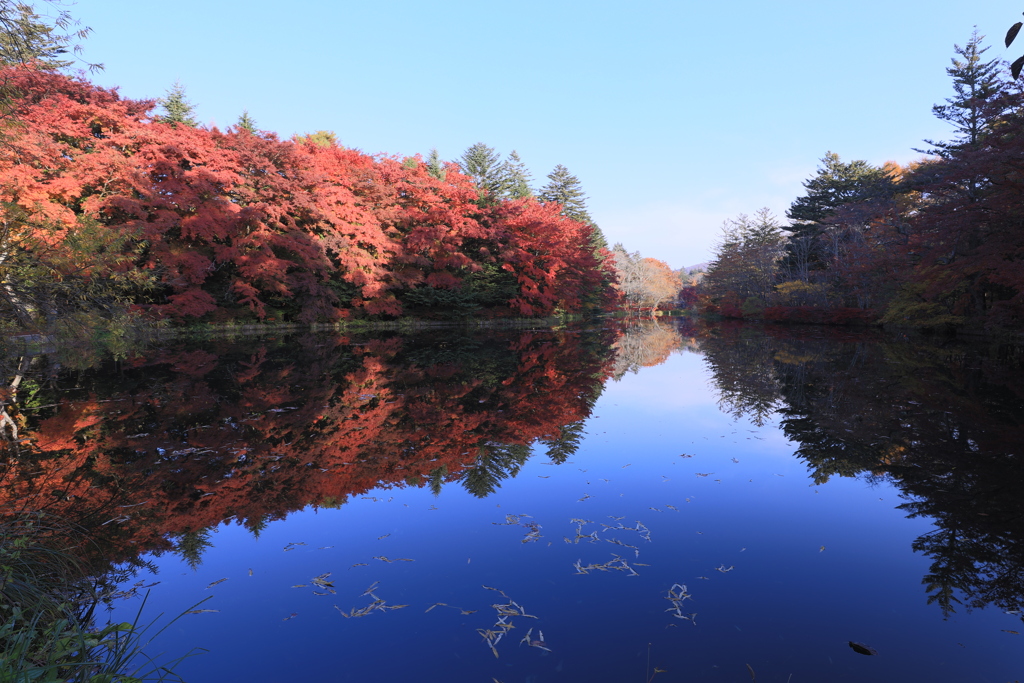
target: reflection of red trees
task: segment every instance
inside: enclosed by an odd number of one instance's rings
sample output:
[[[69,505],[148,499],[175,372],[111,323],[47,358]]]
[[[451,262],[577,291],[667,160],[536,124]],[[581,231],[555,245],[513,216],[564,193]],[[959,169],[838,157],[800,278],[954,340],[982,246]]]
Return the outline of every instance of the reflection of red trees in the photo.
[[[505,343],[499,372],[474,370],[461,363],[409,364],[402,360],[408,342],[395,338],[351,346],[344,340],[310,339],[286,361],[263,346],[244,357],[231,356],[227,349],[164,354],[147,361],[136,361],[116,390],[93,389],[87,398],[60,401],[49,417],[26,424],[23,433],[31,442],[9,447],[4,460],[2,502],[4,511],[45,509],[92,529],[125,558],[145,549],[169,547],[168,534],[200,529],[231,518],[251,524],[311,505],[334,504],[373,488],[421,481],[439,469],[452,478],[473,464],[485,443],[525,444],[559,435],[562,426],[585,418],[593,385],[608,374],[606,343],[588,350],[577,335],[527,332]]]

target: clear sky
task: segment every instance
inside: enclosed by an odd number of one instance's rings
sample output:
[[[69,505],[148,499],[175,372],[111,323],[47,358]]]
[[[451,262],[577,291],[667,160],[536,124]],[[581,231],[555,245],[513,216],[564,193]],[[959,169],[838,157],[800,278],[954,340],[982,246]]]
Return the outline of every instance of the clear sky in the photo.
[[[985,56],[1014,59],[1024,52],[1024,42],[1004,51],[1001,38],[1024,10],[1024,2],[869,0],[690,1],[522,0],[515,2],[399,0],[353,1],[177,0],[173,4],[132,0],[79,0],[70,11],[95,32],[83,44],[85,59],[106,65],[92,80],[134,98],[157,98],[180,79],[202,122],[226,127],[246,108],[259,127],[286,136],[322,129],[334,130],[343,144],[366,152],[407,156],[437,148],[444,159],[457,159],[467,147],[481,140],[504,155],[515,149],[533,173],[537,187],[559,162],[580,178],[588,195],[590,212],[609,240],[680,267],[708,260],[723,220],[766,206],[782,216],[827,151],[876,163],[914,160],[924,138],[949,138],[949,126],[931,116],[931,106],[953,93],[946,69],[955,44],[965,44],[975,24],[992,47]]]

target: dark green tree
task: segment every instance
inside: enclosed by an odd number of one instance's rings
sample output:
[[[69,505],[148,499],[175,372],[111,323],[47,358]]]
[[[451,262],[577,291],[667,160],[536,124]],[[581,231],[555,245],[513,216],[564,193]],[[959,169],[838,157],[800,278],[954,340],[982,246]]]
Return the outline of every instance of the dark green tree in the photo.
[[[875,198],[890,197],[894,189],[892,178],[884,169],[874,166],[863,160],[842,162],[838,154],[829,151],[822,159],[816,175],[803,183],[807,194],[796,199],[786,213],[792,224],[790,230],[795,237],[817,236],[830,216],[843,205]]]
[[[934,116],[953,124],[957,138],[950,142],[924,141],[933,147],[927,150],[915,150],[948,158],[950,152],[961,148],[976,149],[995,121],[1004,112],[998,101],[1002,90],[1001,67],[998,59],[984,61],[982,56],[989,48],[980,46],[984,38],[975,30],[965,46],[954,45],[955,56],[951,59],[952,65],[945,70],[953,80],[954,96],[946,98],[946,103],[933,105]]]
[[[577,221],[593,224],[593,221],[586,208],[586,197],[579,179],[564,166],[560,164],[547,176],[549,182],[539,191],[539,199],[543,202],[558,202],[562,207],[562,215]]]
[[[586,223],[592,227],[591,245],[596,253],[608,249],[608,242],[599,227],[592,219],[586,207],[586,197],[579,179],[564,166],[560,164],[547,176],[549,182],[540,190],[538,197],[543,202],[558,202],[562,207],[562,215],[575,220]]]
[[[185,87],[177,80],[169,90],[166,97],[159,100],[160,105],[166,113],[162,116],[157,117],[157,121],[175,126],[181,125],[195,128],[199,126],[198,122],[194,117],[194,105],[185,97]]]
[[[258,132],[255,121],[252,119],[247,110],[244,110],[236,125],[240,129],[242,129],[254,134]]]
[[[508,190],[505,169],[496,151],[482,142],[478,142],[467,149],[461,158],[460,165],[464,173],[472,177],[476,183],[481,200],[487,202],[494,202],[504,197]]]
[[[445,180],[447,171],[443,161],[441,160],[437,148],[432,148],[428,156],[426,163],[428,173],[432,176],[440,180]]]
[[[516,199],[533,196],[533,190],[530,188],[531,174],[514,149],[504,163],[504,167],[505,183],[508,197],[512,199]]]

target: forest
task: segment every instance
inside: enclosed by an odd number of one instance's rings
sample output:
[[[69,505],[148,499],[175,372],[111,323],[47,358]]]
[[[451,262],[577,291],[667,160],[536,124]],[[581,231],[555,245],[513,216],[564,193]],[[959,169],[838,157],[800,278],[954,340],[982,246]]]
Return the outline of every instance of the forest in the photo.
[[[824,156],[816,174],[804,182],[806,193],[794,201],[787,212],[788,226],[766,209],[726,221],[717,251],[699,285],[684,288],[683,300],[703,311],[733,318],[840,324],[883,324],[887,326],[969,331],[1019,330],[1024,322],[1024,174],[1024,97],[1018,81],[1020,59],[1010,67],[985,56],[983,37],[974,32],[964,46],[957,45],[948,70],[955,94],[933,107],[934,115],[953,126],[954,136],[950,141],[926,141],[919,160],[903,165],[890,161],[878,167],[862,160],[845,161],[831,151]],[[1017,23],[1006,37],[1008,47],[1020,28]]]

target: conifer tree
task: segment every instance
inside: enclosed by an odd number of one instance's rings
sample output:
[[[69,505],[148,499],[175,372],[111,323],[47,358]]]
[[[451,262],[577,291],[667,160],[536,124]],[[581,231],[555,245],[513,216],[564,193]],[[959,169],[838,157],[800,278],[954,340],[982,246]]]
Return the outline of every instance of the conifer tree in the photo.
[[[608,249],[607,241],[599,227],[592,219],[586,207],[586,198],[581,183],[577,177],[569,172],[565,166],[559,164],[547,177],[549,181],[539,192],[539,199],[543,202],[558,202],[562,207],[562,215],[575,220],[586,223],[593,229],[591,240],[591,245],[596,253],[602,250]]]
[[[447,170],[441,160],[437,148],[432,148],[428,156],[426,163],[428,173],[439,180],[445,180]]]
[[[786,214],[793,224],[791,231],[796,237],[816,236],[822,228],[822,224],[842,205],[876,196],[880,197],[892,192],[892,178],[884,169],[874,166],[863,160],[842,162],[839,155],[830,151],[822,159],[816,175],[803,183],[807,194],[796,199]]]
[[[946,99],[946,104],[935,104],[932,109],[936,117],[949,122],[954,126],[957,137],[951,142],[924,141],[934,148],[920,151],[945,157],[958,148],[975,149],[990,129],[992,124],[1003,112],[997,101],[1002,86],[999,59],[983,61],[982,56],[989,48],[980,46],[984,38],[975,29],[965,47],[954,45],[955,57],[951,58],[952,66],[946,68],[947,73],[953,80],[954,96]]]
[[[531,175],[514,149],[509,155],[503,166],[508,197],[514,199],[529,197],[533,196],[533,192],[530,187]]]
[[[463,172],[472,177],[475,182],[482,201],[494,202],[504,197],[507,191],[507,185],[504,166],[495,150],[482,142],[478,142],[467,149],[464,153],[460,162]]]
[[[158,101],[166,114],[157,118],[158,122],[165,123],[175,126],[181,125],[195,128],[199,126],[198,122],[194,117],[194,105],[186,99],[184,86],[177,80],[168,92],[167,97]]]
[[[540,190],[539,197],[542,202],[558,202],[562,207],[562,215],[572,219],[590,224],[594,223],[586,208],[586,197],[578,178],[570,173],[566,167],[560,164],[547,176],[549,182]]]
[[[254,134],[258,132],[256,126],[256,122],[252,119],[247,110],[244,110],[236,125],[240,129],[242,129]]]

